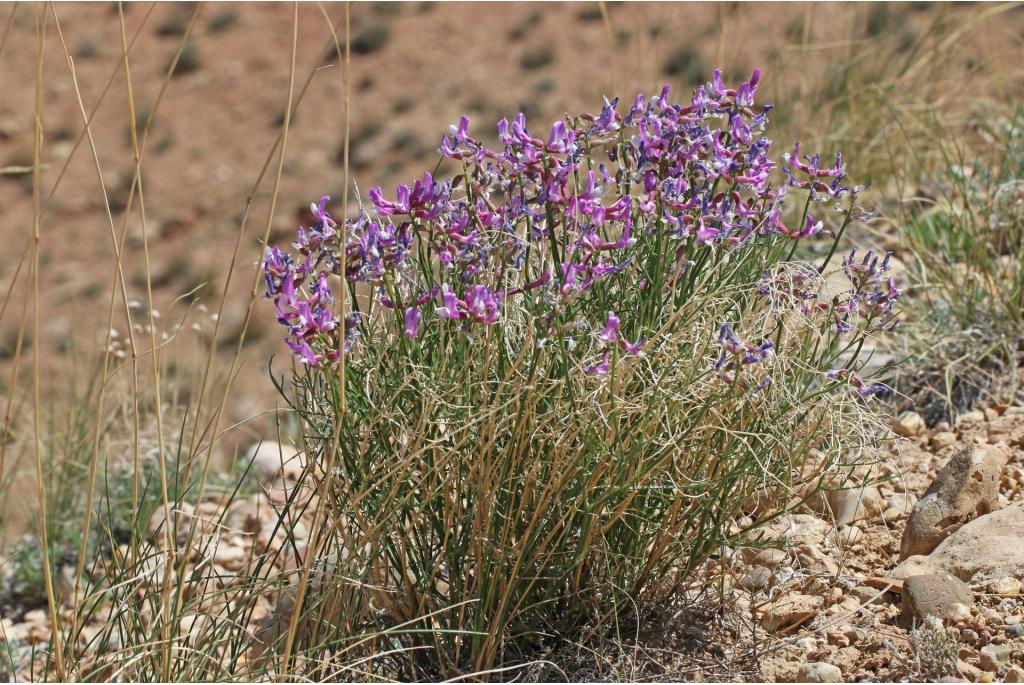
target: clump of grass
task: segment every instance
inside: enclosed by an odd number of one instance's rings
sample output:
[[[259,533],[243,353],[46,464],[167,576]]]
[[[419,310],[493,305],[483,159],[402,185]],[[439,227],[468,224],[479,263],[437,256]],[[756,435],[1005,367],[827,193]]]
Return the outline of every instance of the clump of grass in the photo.
[[[957,664],[958,659],[959,641],[951,632],[953,628],[947,629],[938,618],[930,617],[920,625],[910,629],[910,639],[912,658],[913,675],[924,680],[936,681],[944,677],[957,675],[959,671]]]
[[[508,36],[511,41],[517,41],[529,34],[530,30],[539,24],[543,18],[543,13],[538,11],[532,11],[515,24],[509,29]]]
[[[441,154],[463,167],[455,179],[424,177],[387,200],[378,187],[369,192],[371,207],[339,227],[320,200],[312,228],[299,230],[297,259],[275,247],[264,257],[266,284],[300,367],[278,385],[302,423],[300,437],[320,486],[313,530],[322,536],[305,564],[285,628],[271,649],[283,673],[296,666],[291,657],[327,642],[371,641],[398,626],[415,628],[390,640],[409,654],[398,670],[401,678],[448,677],[518,663],[549,633],[572,637],[584,625],[611,625],[625,613],[670,599],[721,546],[740,542],[730,522],[756,500],[761,523],[811,497],[828,479],[858,463],[872,440],[861,399],[885,389],[859,376],[864,341],[891,328],[897,288],[886,278],[889,258],[849,256],[842,265],[851,286],[841,294],[828,291],[821,275],[847,225],[861,214],[839,158],[831,168],[795,149],[784,161],[791,173],[774,185],[763,128],[766,109],[753,105],[760,74],[731,90],[716,71],[713,83],[700,87],[686,107],[669,103],[667,88],[650,101],[640,96],[625,114],[609,101],[600,113],[556,121],[546,142],[531,134],[522,115],[497,126],[503,149],[489,150],[471,136],[465,116],[442,141]],[[842,209],[823,265],[789,264],[798,242],[826,230],[819,206]],[[349,290],[339,313],[330,277],[339,275]],[[640,150],[661,149],[660,163]],[[791,219],[786,198],[799,194]],[[701,219],[685,211],[706,206]]]
[[[374,21],[366,24],[357,31],[352,38],[351,49],[353,53],[361,55],[371,54],[384,48],[390,39],[390,29],[386,23],[378,21]]]
[[[936,136],[938,147],[945,159],[944,172],[925,181],[922,189],[927,194],[911,205],[902,229],[912,256],[908,268],[915,296],[908,301],[917,329],[923,332],[912,343],[911,352],[927,360],[921,372],[903,380],[906,393],[913,396],[935,422],[982,401],[1011,401],[1017,389],[1015,372],[1024,351],[1024,212],[1024,119],[1019,111],[998,119],[982,130],[987,143],[973,146],[970,153],[951,136]]]
[[[209,30],[213,33],[220,33],[234,27],[238,22],[238,13],[231,9],[224,9],[215,14],[211,19],[209,23]]]
[[[662,71],[666,76],[677,77],[687,84],[694,84],[703,81],[707,75],[707,67],[700,53],[693,47],[686,45],[682,45],[675,48],[664,61]]]
[[[166,37],[174,37],[184,35],[188,27],[190,13],[183,8],[174,7],[170,13],[158,24],[155,31],[157,36]]]
[[[194,42],[188,40],[181,48],[177,63],[173,73],[174,76],[181,76],[196,72],[201,68],[202,62],[199,50]],[[173,62],[174,54],[168,61],[167,68],[169,68]]]
[[[525,50],[520,59],[520,66],[525,70],[530,71],[539,69],[549,65],[555,60],[554,52],[548,45],[540,45]]]

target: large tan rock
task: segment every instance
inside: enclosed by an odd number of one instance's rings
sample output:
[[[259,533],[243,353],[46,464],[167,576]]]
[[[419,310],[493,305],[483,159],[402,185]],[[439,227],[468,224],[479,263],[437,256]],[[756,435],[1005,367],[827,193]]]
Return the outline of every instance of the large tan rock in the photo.
[[[973,604],[973,593],[967,585],[957,578],[949,574],[936,574],[913,576],[907,579],[903,587],[901,609],[899,623],[906,628],[920,624],[929,616],[945,620],[951,606],[958,604],[969,605]]]
[[[1009,577],[1020,577],[1024,572],[1024,501],[1017,501],[1000,510],[975,519],[962,526],[928,555],[917,555],[909,557],[899,564],[890,575],[897,578],[907,578],[913,575],[943,573],[949,573],[973,585],[983,585]]]
[[[901,541],[900,559],[904,560],[911,556],[928,554],[970,519],[994,511],[998,502],[1000,474],[1007,462],[1009,454],[1005,446],[975,445],[956,454],[940,472],[923,497],[913,508]]]

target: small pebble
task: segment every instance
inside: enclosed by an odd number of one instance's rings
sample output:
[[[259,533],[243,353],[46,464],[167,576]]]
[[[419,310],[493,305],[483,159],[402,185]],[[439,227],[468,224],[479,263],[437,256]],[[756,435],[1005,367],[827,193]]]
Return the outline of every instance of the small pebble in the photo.
[[[867,633],[864,629],[852,627],[844,628],[844,634],[852,645],[867,639]]]
[[[931,438],[931,447],[936,450],[945,448],[955,443],[957,438],[954,433],[947,431],[942,431],[934,434]]]
[[[837,532],[837,542],[843,547],[851,547],[863,538],[863,531],[859,528],[855,526],[841,526]]]
[[[982,411],[973,410],[965,413],[958,417],[957,422],[956,420],[957,425],[967,425],[985,422],[985,415]]]
[[[958,623],[962,621],[968,621],[971,617],[971,612],[969,607],[962,603],[953,603],[949,605],[946,614],[946,618],[953,623]]]
[[[966,628],[962,630],[961,629],[960,634],[961,640],[968,642],[976,642],[979,638],[978,632],[968,628]]]
[[[921,433],[925,427],[925,423],[922,417],[917,412],[904,412],[892,425],[893,431],[899,435],[905,437],[912,437]]]
[[[1019,638],[1024,636],[1024,625],[1017,623],[1005,626],[1005,632],[1009,638]]]
[[[809,636],[798,639],[795,643],[797,646],[803,649],[808,650],[812,649],[816,647],[816,642],[814,638]]]

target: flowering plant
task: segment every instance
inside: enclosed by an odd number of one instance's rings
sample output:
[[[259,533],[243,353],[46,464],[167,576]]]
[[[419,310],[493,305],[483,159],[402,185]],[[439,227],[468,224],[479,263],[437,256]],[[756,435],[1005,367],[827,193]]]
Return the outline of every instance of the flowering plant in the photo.
[[[866,444],[857,399],[885,389],[859,377],[859,355],[866,337],[892,326],[898,289],[884,277],[889,257],[843,260],[851,287],[829,295],[821,278],[847,225],[863,215],[839,154],[830,166],[795,149],[774,162],[765,129],[771,107],[754,104],[761,73],[730,89],[717,72],[686,104],[671,103],[667,86],[653,99],[639,94],[627,109],[606,98],[600,112],[558,120],[544,139],[531,133],[523,115],[497,123],[497,149],[472,136],[466,116],[441,139],[440,154],[460,167],[455,177],[440,179],[429,173],[387,197],[380,187],[343,227],[328,213],[326,197],[312,207],[315,224],[299,230],[295,256],[271,247],[263,261],[268,291],[297,360],[294,405],[305,420],[306,449],[322,458],[338,435],[340,467],[325,477],[344,548],[369,552],[351,555],[350,575],[385,590],[374,598],[395,621],[430,615],[455,631],[434,635],[435,666],[443,671],[491,667],[510,644],[548,624],[552,615],[579,623],[581,606],[603,615],[612,605],[666,592],[662,577],[691,570],[731,536],[730,522],[752,495],[773,489],[780,508],[800,489],[793,466],[813,451],[831,469]],[[790,262],[800,242],[831,231],[831,250],[820,267]],[[346,383],[342,391],[335,368],[344,354]],[[350,309],[343,317],[336,306],[342,286]],[[838,210],[838,227],[827,226],[829,209]],[[356,612],[372,621],[364,601]]]

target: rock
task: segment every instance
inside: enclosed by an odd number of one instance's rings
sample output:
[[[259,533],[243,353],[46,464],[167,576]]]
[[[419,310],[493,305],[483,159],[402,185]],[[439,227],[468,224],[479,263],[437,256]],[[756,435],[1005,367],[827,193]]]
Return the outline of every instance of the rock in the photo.
[[[854,486],[849,489],[831,491],[825,496],[833,517],[835,526],[844,526],[880,513],[884,507],[878,489],[873,486]]]
[[[966,628],[960,631],[960,637],[962,641],[972,643],[976,642],[979,638],[978,633],[972,629]]]
[[[952,604],[958,603],[968,605],[973,603],[973,594],[969,587],[956,578],[947,574],[914,576],[907,579],[904,585],[899,622],[906,629],[915,624],[920,625],[923,620],[929,616],[945,619]]]
[[[851,645],[854,645],[865,640],[867,637],[867,633],[864,629],[850,626],[843,626],[843,632]]]
[[[1015,597],[1020,594],[1022,586],[1021,581],[1011,577],[1005,577],[989,583],[986,587],[989,593],[1004,597]]]
[[[3,619],[1,626],[2,628],[2,635],[8,643],[21,642],[27,641],[29,637],[29,630],[32,624],[24,623],[14,623],[8,619]]]
[[[913,508],[901,541],[900,560],[915,555],[928,554],[972,517],[989,513],[997,507],[999,492],[999,476],[1008,459],[1008,451],[1002,447],[978,445],[960,452],[952,458],[940,472],[923,497]]]
[[[792,629],[800,625],[815,616],[823,605],[823,598],[808,595],[793,593],[780,598],[773,604],[769,606],[761,618],[761,625],[767,632],[775,632]]]
[[[826,631],[826,639],[829,645],[844,647],[849,646],[850,642],[848,638],[841,630],[835,629]]]
[[[304,462],[302,455],[295,447],[274,442],[264,441],[251,447],[245,455],[245,465],[251,464],[251,472],[259,476],[262,482],[267,482],[271,481],[280,474],[287,475],[286,470],[295,471],[295,466]],[[298,471],[301,472],[303,466],[298,466]]]
[[[894,432],[903,437],[913,437],[921,433],[925,428],[925,423],[921,415],[915,412],[910,411],[902,413],[897,420],[891,425]]]
[[[1021,666],[1013,665],[1008,668],[1004,678],[1004,682],[1011,683],[1024,683],[1024,670]]]
[[[972,682],[976,682],[982,671],[977,667],[961,659],[957,661],[957,670],[967,679]]]
[[[1010,649],[1008,645],[1000,645],[990,644],[981,648],[979,658],[979,664],[985,671],[1000,672],[1007,665],[1010,657]]]
[[[970,607],[966,604],[957,602],[950,605],[947,610],[944,617],[953,623],[965,622],[971,619],[972,615]]]
[[[169,512],[172,521],[177,520],[177,540],[179,544],[185,542],[194,517],[195,509],[192,505],[186,502],[182,502],[177,504],[171,503]],[[150,537],[158,542],[161,547],[166,543],[166,537],[164,509],[162,505],[158,505],[151,517],[148,528]]]
[[[995,682],[994,676],[991,672],[983,671],[978,676],[976,680],[977,683],[990,683]]]
[[[739,579],[739,586],[751,592],[756,592],[765,590],[771,585],[772,579],[772,574],[769,569],[755,566],[747,570]]]
[[[239,571],[246,565],[247,559],[247,552],[245,548],[240,545],[227,542],[222,542],[215,548],[214,561],[229,571]]]
[[[827,662],[813,662],[801,666],[798,673],[798,682],[807,683],[838,683],[843,681],[841,669]]]
[[[836,538],[839,545],[845,548],[851,547],[863,538],[863,531],[859,528],[855,526],[842,526],[837,532]]]
[[[789,554],[783,550],[767,548],[756,550],[750,559],[750,563],[769,568],[774,568],[779,566],[789,560]]]
[[[1005,626],[1004,631],[1009,638],[1013,639],[1024,636],[1024,624],[1017,623]]]
[[[794,644],[798,647],[804,650],[808,651],[816,648],[817,644],[814,638],[809,636],[807,636],[797,640]]]
[[[956,435],[952,432],[948,431],[941,431],[932,435],[930,442],[932,449],[938,451],[955,443],[957,439]]]
[[[1012,415],[1005,415],[989,425],[987,435],[989,442],[994,443],[1007,443],[1013,445],[1020,445],[1024,440],[1024,416],[1017,414]]]
[[[865,585],[859,585],[850,589],[850,594],[857,599],[859,603],[866,605],[874,605],[885,604],[887,601],[885,595],[887,594],[878,589]]]
[[[793,546],[812,545],[819,544],[833,527],[816,516],[809,514],[790,514],[777,517],[758,528],[755,534],[760,539],[781,539]]]
[[[894,509],[903,514],[910,514],[918,500],[917,497],[909,493],[895,493],[886,497],[884,501],[886,509]]]
[[[192,644],[196,645],[209,638],[208,634],[214,626],[213,620],[209,615],[191,613],[183,616],[179,623],[180,633],[188,636]]]
[[[973,411],[966,412],[958,417],[955,423],[959,426],[968,426],[985,422],[985,413],[975,410]]]
[[[1000,510],[970,521],[945,540],[929,556],[912,556],[903,561],[890,575],[907,579],[910,575],[936,573],[949,573],[971,584],[985,584],[999,579],[1018,575],[1024,567],[1024,546],[1021,542],[1020,530],[1024,530],[1024,501],[1016,501]]]

